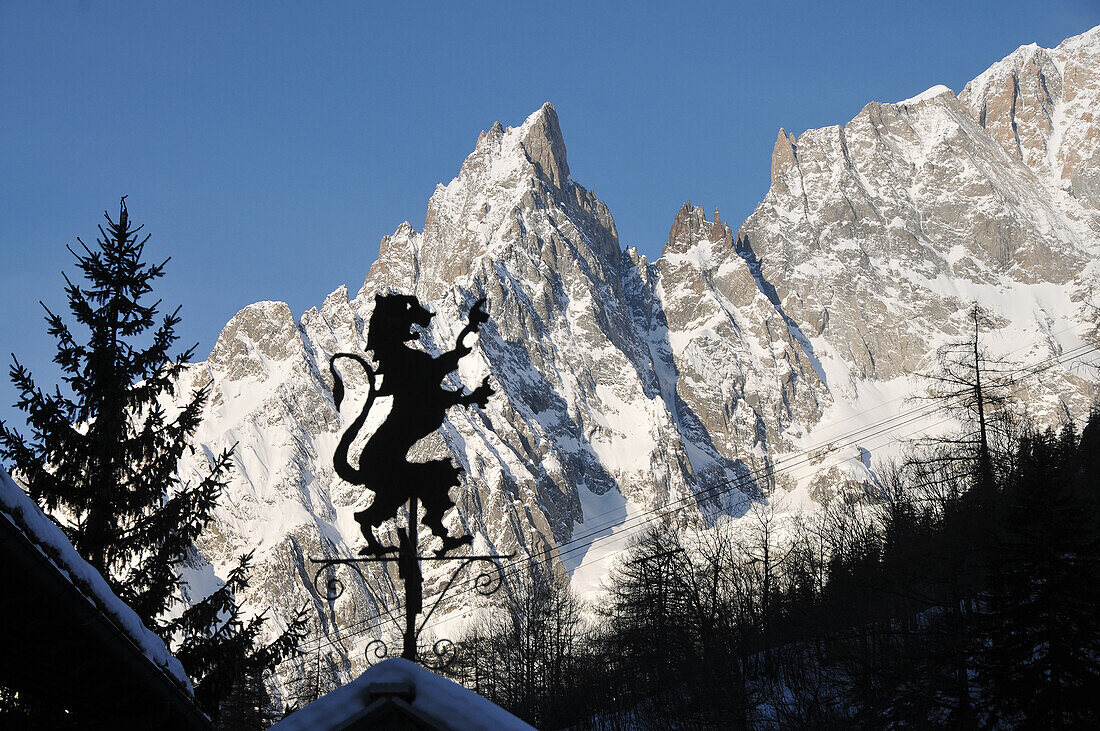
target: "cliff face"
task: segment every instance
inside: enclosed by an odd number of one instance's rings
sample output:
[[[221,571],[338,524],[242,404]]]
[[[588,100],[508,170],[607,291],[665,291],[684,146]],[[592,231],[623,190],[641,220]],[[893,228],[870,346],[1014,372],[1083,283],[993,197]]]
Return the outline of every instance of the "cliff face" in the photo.
[[[331,606],[313,591],[310,558],[353,556],[362,540],[351,513],[369,503],[372,495],[335,477],[331,457],[342,432],[362,407],[366,379],[349,366],[342,413],[335,410],[326,361],[336,351],[365,352],[366,327],[378,292],[413,293],[438,313],[418,345],[433,354],[451,348],[472,302],[485,297],[492,318],[449,386],[475,385],[488,374],[498,392],[486,409],[453,410],[441,430],[412,449],[416,460],[452,455],[465,471],[448,521],[476,536],[475,548],[529,556],[549,549],[582,590],[594,588],[614,548],[655,508],[675,502],[674,520],[703,527],[742,515],[750,501],[780,494],[808,502],[873,480],[873,460],[898,434],[870,432],[866,442],[835,448],[839,437],[906,408],[896,397],[912,393],[938,344],[967,334],[966,311],[973,300],[990,309],[997,325],[989,347],[1025,364],[1067,352],[1094,337],[1090,290],[1097,284],[1100,223],[1095,187],[1100,126],[1095,119],[1100,31],[1094,30],[1051,50],[1023,47],[970,83],[959,97],[942,87],[905,102],[869,105],[846,125],[777,137],[769,194],[737,231],[689,204],[676,213],[662,256],[654,263],[621,246],[608,208],[571,177],[556,112],[546,104],[519,127],[484,131],[455,179],[433,193],[421,232],[406,223],[383,240],[380,254],[354,298],[342,287],[296,321],[284,303],[256,303],[229,322],[207,361],[187,371],[190,383],[213,381],[214,394],[197,437],[196,461],[236,442],[237,468],[201,554],[218,570],[243,551],[257,549],[251,604],[287,614],[307,601],[317,609],[318,646],[336,673],[359,672],[366,642],[390,631],[401,582],[381,569],[341,576],[347,593]],[[1031,410],[1045,419],[1086,412],[1093,395],[1087,382],[1068,365],[1022,385]],[[776,468],[776,460],[808,450],[814,456],[801,470]],[[444,610],[458,616],[471,597],[460,591]],[[380,424],[389,406],[381,399],[364,431]],[[427,593],[444,579],[432,573]]]
[[[1100,97],[1100,68],[1096,62],[1100,51],[1100,31],[1094,30],[1067,40],[1054,49],[1044,49],[1033,44],[1021,47],[968,84],[959,96],[959,100],[979,123],[1006,151],[1056,187],[1069,191],[1086,205],[1097,208],[1096,176],[1100,146],[1100,128],[1096,114]]]

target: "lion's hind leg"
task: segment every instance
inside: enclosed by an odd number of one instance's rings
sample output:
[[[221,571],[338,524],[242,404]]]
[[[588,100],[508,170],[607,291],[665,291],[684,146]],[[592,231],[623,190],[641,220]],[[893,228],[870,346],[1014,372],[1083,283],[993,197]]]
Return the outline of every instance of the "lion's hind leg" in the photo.
[[[398,550],[396,546],[391,546],[380,544],[375,535],[375,530],[386,520],[394,516],[400,504],[404,499],[404,495],[390,494],[380,490],[369,507],[354,514],[354,518],[360,525],[362,533],[368,544],[358,552],[362,555],[377,555]]]
[[[449,490],[460,484],[458,476],[462,470],[454,465],[450,459],[433,460],[418,466],[422,476],[416,483],[420,487],[418,491],[421,502],[425,508],[424,522],[443,542],[443,547],[435,553],[441,556],[449,550],[472,542],[472,536],[466,535],[453,538],[449,535],[446,527],[443,523],[443,517],[454,505],[449,496]]]

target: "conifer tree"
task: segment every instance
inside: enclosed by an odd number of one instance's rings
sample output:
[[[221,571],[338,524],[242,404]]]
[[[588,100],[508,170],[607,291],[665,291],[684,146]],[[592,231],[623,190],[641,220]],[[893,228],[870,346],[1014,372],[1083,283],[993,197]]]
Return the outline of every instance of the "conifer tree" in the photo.
[[[992,357],[982,345],[982,333],[991,329],[992,322],[988,313],[976,303],[967,314],[973,331],[967,338],[945,344],[937,350],[937,370],[922,375],[930,383],[925,399],[937,402],[950,413],[958,415],[973,426],[973,431],[962,437],[940,437],[931,441],[941,446],[964,450],[961,459],[976,462],[975,486],[979,500],[988,507],[993,501],[995,477],[994,435],[995,425],[1003,428],[1007,413],[1003,410],[1012,395],[1016,370],[1002,360]]]
[[[260,641],[266,619],[263,614],[246,619],[235,597],[247,589],[252,552],[240,557],[238,565],[230,572],[224,585],[205,600],[188,608],[178,617],[161,625],[162,635],[171,640],[177,656],[194,682],[196,702],[216,721],[219,728],[233,729],[266,728],[277,720],[263,677],[284,659],[296,653],[298,644],[305,631],[306,615],[303,609],[282,633],[271,643],[263,645]]]
[[[1025,722],[1043,728],[1088,727],[1096,722],[1096,694],[1100,689],[1100,620],[1095,609],[1100,601],[1100,540],[1094,496],[1096,474],[1076,469],[1082,461],[1073,427],[1069,424],[1058,437],[1051,431],[1026,437],[1021,446],[1015,474],[1006,497],[1007,506],[998,533],[998,547],[983,619],[985,642],[981,665],[1000,724],[1011,725]]]
[[[117,221],[105,213],[107,224],[94,250],[78,238],[80,252],[69,246],[86,281],[78,284],[65,277],[69,311],[83,332],[73,331],[61,316],[46,308],[48,331],[58,342],[54,361],[60,368],[69,393],[43,391],[15,357],[9,372],[33,436],[29,440],[0,422],[0,457],[8,459],[30,495],[50,514],[63,519],[62,526],[75,548],[151,628],[171,602],[179,583],[176,567],[210,518],[230,464],[229,450],[214,459],[206,476],[195,484],[182,484],[175,467],[197,425],[209,391],[200,387],[176,414],[169,416],[164,403],[175,394],[175,384],[194,347],[172,357],[180,308],[156,322],[160,302],[146,303],[155,279],[162,277],[166,261],[152,266],[141,259],[148,236],[138,239],[141,227],[132,227],[123,196]]]
[[[160,619],[179,598],[180,566],[193,550],[194,543],[210,520],[231,466],[231,448],[212,459],[203,478],[189,485],[180,478],[177,467],[196,429],[209,393],[208,385],[198,388],[178,407],[177,383],[195,347],[173,356],[179,307],[157,323],[160,301],[148,302],[153,282],[162,276],[168,260],[152,266],[143,260],[146,237],[130,222],[124,195],[116,221],[108,213],[94,249],[78,238],[79,250],[70,247],[85,281],[77,284],[65,277],[69,311],[80,329],[76,331],[45,305],[48,333],[58,341],[54,362],[60,367],[67,390],[44,391],[15,356],[9,373],[32,435],[28,438],[0,421],[0,456],[13,464],[12,472],[45,512],[56,519],[77,551],[101,574],[111,587],[177,654],[193,681],[200,706],[215,718],[224,699],[251,679],[250,695],[257,695],[255,684],[284,657],[293,652],[305,630],[305,617],[301,612],[271,644],[260,644],[264,615],[243,622],[235,596],[246,588],[249,555],[243,556],[221,589],[169,622]]]

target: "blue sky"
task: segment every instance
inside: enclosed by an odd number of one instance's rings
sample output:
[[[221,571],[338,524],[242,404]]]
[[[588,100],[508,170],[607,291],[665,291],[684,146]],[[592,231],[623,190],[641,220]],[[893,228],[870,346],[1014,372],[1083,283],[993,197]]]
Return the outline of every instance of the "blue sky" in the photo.
[[[689,199],[737,226],[768,190],[770,152],[780,126],[794,132],[849,120],[869,101],[895,101],[942,82],[958,92],[967,81],[1023,43],[1050,46],[1100,23],[1100,1],[1057,2],[785,3],[504,3],[372,4],[357,2],[27,2],[4,0],[0,3],[0,307],[0,353],[14,352],[49,384],[53,344],[44,331],[38,301],[63,309],[61,270],[76,273],[65,244],[94,238],[104,209],[116,211],[119,196],[127,193],[131,216],[150,232],[149,259],[173,257],[156,295],[183,307],[182,338],[205,358],[225,322],[243,306],[264,299],[285,300],[298,315],[343,283],[356,292],[377,254],[378,240],[406,219],[419,229],[434,185],[451,180],[481,131],[496,121],[515,126],[547,100],[557,106],[573,176],[609,204],[623,242],[656,257],[678,208]],[[13,418],[11,386],[0,378],[0,418]]]

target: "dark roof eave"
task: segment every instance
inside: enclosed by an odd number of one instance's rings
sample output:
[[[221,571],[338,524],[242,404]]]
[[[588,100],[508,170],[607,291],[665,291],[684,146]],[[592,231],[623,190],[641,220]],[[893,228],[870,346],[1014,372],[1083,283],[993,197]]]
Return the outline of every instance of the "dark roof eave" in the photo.
[[[153,663],[129,636],[67,577],[61,571],[36,543],[32,541],[6,512],[0,510],[0,561],[11,562],[9,566],[23,565],[30,580],[38,582],[47,595],[57,597],[57,604],[50,609],[70,620],[73,626],[86,627],[90,643],[113,660],[131,669],[136,677],[149,679],[146,690],[156,693],[165,704],[164,723],[166,727],[207,731],[213,727],[209,718],[199,710],[191,696],[164,669]]]

